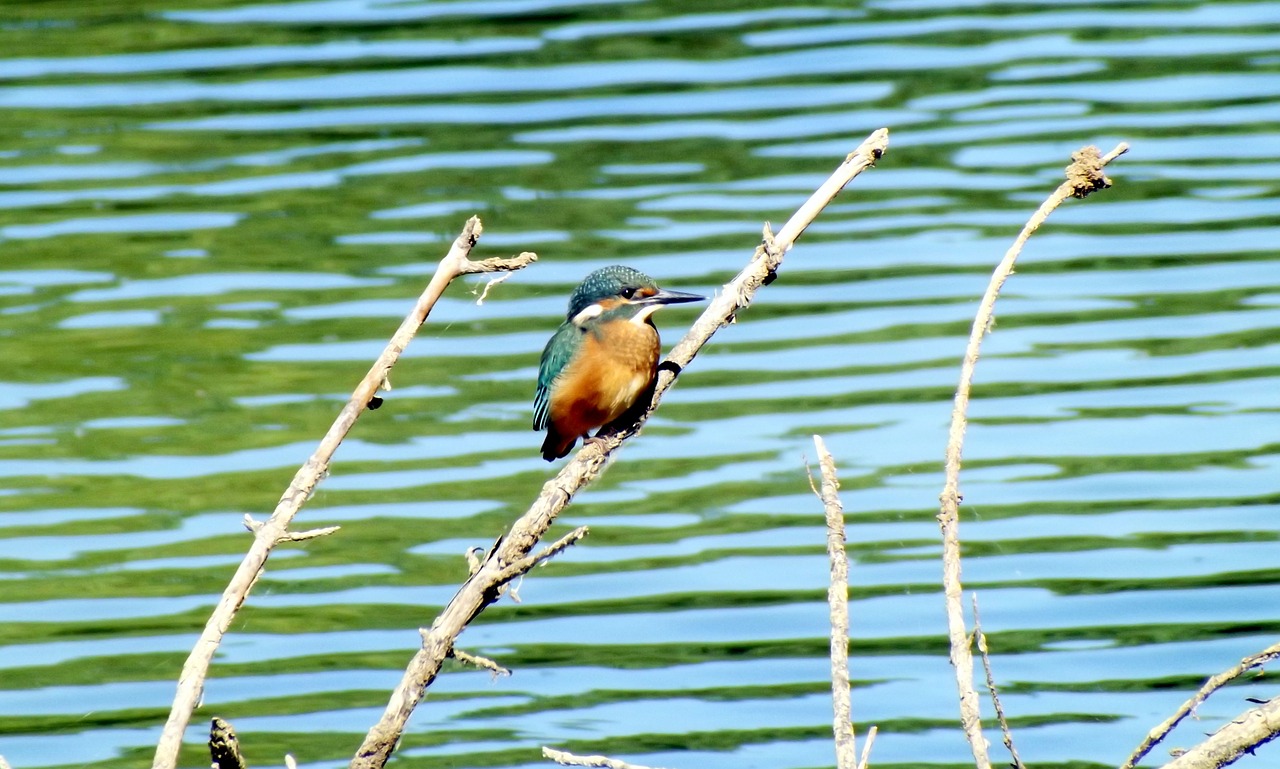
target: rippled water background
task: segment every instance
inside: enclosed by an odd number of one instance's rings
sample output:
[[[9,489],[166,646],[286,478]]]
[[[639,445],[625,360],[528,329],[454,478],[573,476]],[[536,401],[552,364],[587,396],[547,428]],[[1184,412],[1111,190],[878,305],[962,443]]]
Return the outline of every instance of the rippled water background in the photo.
[[[1280,4],[1259,2],[945,2],[787,3],[531,0],[438,3],[353,0],[251,4],[235,0],[0,2],[0,751],[15,768],[148,766],[181,662],[248,543],[240,517],[268,513],[471,213],[485,219],[481,256],[536,250],[542,258],[475,307],[476,283],[454,286],[395,373],[387,405],[361,419],[299,525],[342,524],[337,536],[278,551],[218,656],[182,765],[207,766],[206,718],[219,714],[236,724],[252,765],[345,766],[433,616],[465,574],[462,550],[493,541],[549,476],[528,426],[536,359],[574,284],[591,268],[624,261],[679,289],[711,293],[746,263],[764,220],[780,222],[869,131],[889,126],[891,153],[834,203],[789,256],[780,279],[688,369],[654,421],[556,528],[590,523],[589,540],[524,582],[521,597],[487,611],[460,644],[515,668],[512,679],[455,669],[435,685],[392,764],[405,767],[534,767],[542,744],[682,769],[825,767],[831,758],[822,515],[803,473],[812,433],[823,432],[841,464],[853,567],[854,718],[880,726],[874,765],[944,766],[966,761],[945,648],[935,512],[946,423],[967,327],[990,270],[1078,146],[1131,141],[1134,150],[1111,167],[1116,188],[1065,206],[1029,244],[979,368],[964,480],[967,587],[976,588],[1023,757],[1038,766],[1114,766],[1206,676],[1273,642],[1280,627],[1280,196]],[[1185,747],[1271,689],[1257,680],[1212,699],[1172,742]],[[696,312],[681,307],[658,319],[670,344]],[[1263,748],[1250,766],[1274,764],[1277,748]]]

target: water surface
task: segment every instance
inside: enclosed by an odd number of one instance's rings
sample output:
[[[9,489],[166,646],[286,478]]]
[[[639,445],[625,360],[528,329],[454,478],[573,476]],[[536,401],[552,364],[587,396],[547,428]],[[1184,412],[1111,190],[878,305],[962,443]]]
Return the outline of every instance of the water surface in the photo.
[[[874,765],[949,766],[966,763],[946,653],[936,513],[943,442],[964,339],[990,270],[1081,144],[1134,146],[1109,169],[1115,188],[1067,205],[1033,238],[1004,294],[977,376],[963,482],[966,585],[976,591],[1022,756],[1036,766],[1113,766],[1206,677],[1275,641],[1280,494],[1280,218],[1279,8],[1267,3],[987,3],[934,0],[786,4],[573,0],[464,2],[137,0],[125,3],[2,3],[0,34],[0,650],[0,752],[15,768],[148,766],[181,663],[248,544],[241,516],[267,514],[472,213],[485,220],[481,256],[536,250],[542,258],[475,305],[480,279],[453,286],[396,370],[386,405],[362,417],[298,524],[341,524],[339,535],[279,550],[219,652],[182,766],[206,766],[205,725],[213,714],[233,721],[252,765],[345,766],[429,624],[465,574],[464,550],[493,542],[551,474],[528,427],[537,357],[572,288],[589,269],[623,261],[678,289],[712,294],[747,262],[764,220],[780,223],[868,132],[891,128],[891,152],[830,206],[788,257],[780,277],[690,365],[644,433],[556,525],[555,535],[586,523],[593,533],[482,616],[459,644],[516,670],[510,679],[451,667],[415,714],[394,767],[535,767],[542,744],[679,769],[832,766],[823,518],[803,472],[818,431],[839,459],[852,559],[854,719],[879,726]],[[1213,698],[1174,739],[1184,747],[1269,692],[1255,679]],[[669,345],[697,312],[675,307],[658,319]]]

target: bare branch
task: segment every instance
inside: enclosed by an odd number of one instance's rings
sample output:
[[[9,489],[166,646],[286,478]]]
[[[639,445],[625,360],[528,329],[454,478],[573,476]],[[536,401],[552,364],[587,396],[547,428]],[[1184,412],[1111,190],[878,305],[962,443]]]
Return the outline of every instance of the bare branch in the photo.
[[[1025,225],[993,273],[974,320],[962,364],[945,454],[945,482],[940,497],[940,511],[938,517],[943,539],[943,579],[947,610],[951,655],[959,697],[962,724],[978,769],[989,769],[990,763],[981,725],[978,696],[973,684],[973,661],[961,600],[960,540],[958,535],[960,494],[959,475],[972,381],[983,338],[990,328],[999,291],[1012,272],[1016,260],[1026,242],[1056,208],[1069,197],[1083,197],[1093,191],[1109,186],[1110,182],[1102,172],[1104,166],[1129,148],[1122,143],[1104,158],[1094,146],[1085,147],[1073,154],[1073,162],[1067,169],[1067,179],[1042,204]]]
[[[1199,744],[1183,753],[1161,769],[1219,769],[1232,763],[1246,753],[1252,753],[1255,748],[1276,738],[1280,731],[1280,697],[1276,697],[1257,707],[1244,712]]]
[[[1146,737],[1120,768],[1131,769],[1158,743],[1162,740],[1185,718],[1218,689],[1249,671],[1258,668],[1280,657],[1280,642],[1258,653],[1244,658],[1236,665],[1209,678],[1194,695],[1180,706],[1171,717],[1150,731]]]
[[[809,463],[807,457],[802,458],[804,459],[806,478],[812,492],[820,499],[822,498],[822,494],[818,487],[813,475],[812,468]]]
[[[868,769],[870,753],[878,732],[878,727],[874,725],[869,728],[858,764],[856,769]]]
[[[504,584],[517,577],[526,573],[544,561],[557,555],[583,538],[589,533],[589,527],[581,526],[545,548],[535,555],[528,556],[508,566],[496,575],[495,580],[500,584]]]
[[[276,542],[297,542],[304,541],[330,535],[340,530],[341,526],[330,526],[299,532],[288,532]]]
[[[849,628],[848,593],[848,563],[843,508],[838,494],[839,484],[834,460],[820,435],[813,435],[823,479],[819,495],[824,507],[827,531],[827,548],[830,564],[830,580],[828,590],[828,600],[831,626],[830,653],[834,719],[833,724],[837,769],[857,769],[856,739],[851,717],[851,691],[848,662]]]
[[[441,263],[431,281],[376,361],[361,381],[312,455],[297,472],[267,522],[249,525],[255,534],[253,543],[222,595],[181,671],[172,708],[158,743],[152,769],[174,769],[187,725],[202,696],[204,682],[212,659],[234,617],[261,575],[271,551],[281,541],[292,541],[289,531],[290,523],[327,473],[331,458],[381,385],[388,380],[388,373],[451,281],[461,274],[520,269],[536,259],[535,255],[527,253],[510,260],[487,260],[472,263],[467,257],[483,230],[479,218],[471,217]]]
[[[651,769],[645,766],[632,764],[600,755],[578,756],[544,746],[542,749],[543,755],[559,764],[567,766],[592,767],[602,767],[606,769]]]
[[[508,258],[491,258],[475,261],[468,259],[464,253],[457,267],[457,275],[462,275],[499,272],[513,272],[524,268],[537,261],[537,255],[532,252],[523,252],[516,256]],[[475,221],[479,227],[478,217],[473,217],[471,221]]]
[[[495,676],[511,676],[511,671],[492,660],[478,655],[473,655],[459,649],[454,648],[451,655],[461,663],[482,669],[488,670]]]
[[[300,532],[287,531],[276,540],[276,544],[287,542],[298,542],[329,535],[341,530],[341,526],[331,526]],[[249,514],[245,514],[242,523],[247,530],[254,533],[261,531],[267,523],[256,520]]]
[[[748,307],[760,288],[772,282],[786,253],[818,214],[852,179],[875,164],[888,149],[889,129],[879,129],[868,136],[792,216],[775,236],[766,223],[761,242],[749,264],[714,299],[660,366],[655,392],[642,418],[632,425],[583,447],[557,478],[574,481],[573,492],[598,475],[604,462],[621,443],[638,432],[676,378],[717,331],[735,320],[737,311]]]
[[[476,615],[500,596],[494,577],[528,555],[576,492],[601,475],[614,451],[638,431],[682,370],[716,331],[731,320],[736,310],[747,305],[758,289],[772,278],[786,251],[822,207],[815,201],[828,202],[845,184],[880,158],[888,146],[888,130],[883,128],[867,137],[787,224],[776,238],[767,238],[750,263],[712,302],[659,368],[659,374],[649,405],[634,424],[585,444],[556,475],[545,483],[539,496],[484,560],[480,568],[467,580],[433,622],[429,639],[412,659],[378,723],[371,729],[350,764],[351,769],[377,769],[384,766],[400,737],[410,715],[434,679],[459,633]]]
[[[1014,744],[1010,728],[1000,700],[991,665],[986,637],[981,628],[977,594],[973,593],[971,597],[974,616],[974,635],[984,669],[987,686],[1002,734],[1004,744],[1011,754],[1012,766],[1016,769],[1025,769]]]
[[[511,277],[514,273],[510,272],[506,272],[497,277],[490,279],[479,293],[475,303],[478,307],[483,305],[491,289],[504,282]]]

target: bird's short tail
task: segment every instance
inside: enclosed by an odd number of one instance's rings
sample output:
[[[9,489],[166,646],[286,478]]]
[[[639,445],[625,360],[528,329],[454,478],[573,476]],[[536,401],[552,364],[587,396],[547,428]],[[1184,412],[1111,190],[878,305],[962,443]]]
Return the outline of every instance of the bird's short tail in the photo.
[[[544,459],[549,462],[562,458],[568,455],[577,441],[577,436],[566,438],[557,433],[553,426],[549,425],[546,437],[542,445],[541,452]]]

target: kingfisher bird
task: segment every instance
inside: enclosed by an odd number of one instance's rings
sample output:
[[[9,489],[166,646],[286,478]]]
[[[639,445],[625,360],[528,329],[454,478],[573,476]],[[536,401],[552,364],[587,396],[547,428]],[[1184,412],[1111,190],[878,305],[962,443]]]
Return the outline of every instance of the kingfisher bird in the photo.
[[[591,272],[570,296],[566,319],[550,339],[541,356],[534,406],[533,430],[548,430],[540,451],[547,462],[567,456],[581,436],[585,440],[592,429],[604,427],[625,414],[655,382],[661,341],[651,316],[665,305],[704,300],[703,296],[660,288],[651,277],[630,267],[614,265]]]

